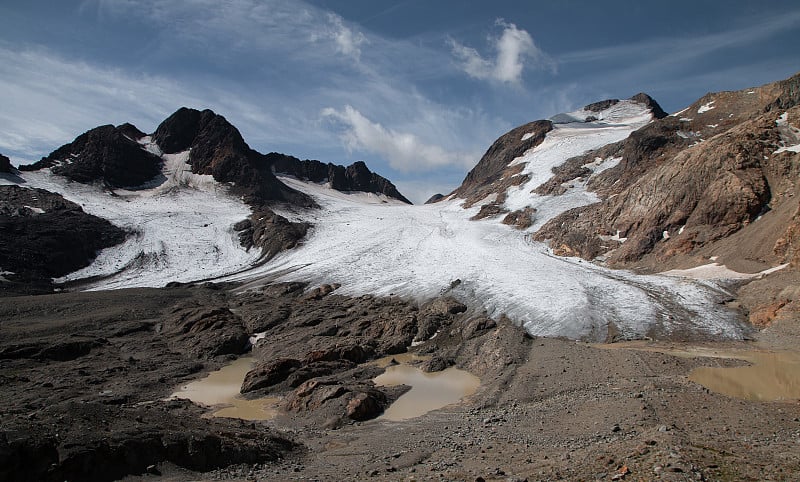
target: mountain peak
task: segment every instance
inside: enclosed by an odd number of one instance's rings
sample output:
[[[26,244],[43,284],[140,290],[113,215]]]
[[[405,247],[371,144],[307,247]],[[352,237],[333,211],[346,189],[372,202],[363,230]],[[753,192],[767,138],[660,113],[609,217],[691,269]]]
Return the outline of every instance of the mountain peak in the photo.
[[[2,154],[0,154],[0,172],[4,172],[8,173],[12,172],[12,165],[9,158]]]
[[[223,140],[237,150],[249,149],[238,130],[221,115],[217,114],[210,109],[200,110],[185,107],[181,107],[158,126],[152,137],[164,153],[170,154],[184,151],[192,147],[196,147],[198,143],[210,143]]]
[[[661,119],[668,116],[668,115],[661,107],[658,102],[646,93],[641,92],[629,98],[629,100],[637,102],[645,105],[650,108],[651,111],[654,118]]]
[[[60,147],[36,163],[24,166],[20,166],[20,170],[36,170],[50,167],[54,173],[80,183],[88,183],[100,181],[111,187],[120,188],[131,188],[139,186],[151,180],[159,174],[162,161],[158,156],[142,149],[139,143],[131,138],[131,134],[140,131],[130,124],[124,124],[118,128],[112,125],[99,126],[80,135],[72,142]]]

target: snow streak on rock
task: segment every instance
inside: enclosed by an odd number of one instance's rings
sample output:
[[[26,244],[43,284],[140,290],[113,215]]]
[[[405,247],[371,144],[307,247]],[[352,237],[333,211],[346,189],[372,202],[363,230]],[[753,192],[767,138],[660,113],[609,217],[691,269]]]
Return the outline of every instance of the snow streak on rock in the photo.
[[[512,164],[526,164],[520,175],[529,175],[529,181],[519,186],[508,188],[505,206],[510,212],[529,207],[536,208],[535,220],[529,231],[535,231],[555,216],[570,209],[598,202],[599,197],[585,189],[586,182],[573,182],[565,193],[557,196],[542,196],[531,192],[554,176],[552,169],[561,165],[570,158],[624,139],[637,129],[647,124],[653,119],[650,109],[641,103],[629,100],[623,100],[600,112],[580,110],[566,114],[561,114],[551,119],[554,123],[554,129],[546,134],[545,140],[540,144],[512,162]],[[614,165],[620,159],[610,159],[604,164],[586,165],[596,174]]]

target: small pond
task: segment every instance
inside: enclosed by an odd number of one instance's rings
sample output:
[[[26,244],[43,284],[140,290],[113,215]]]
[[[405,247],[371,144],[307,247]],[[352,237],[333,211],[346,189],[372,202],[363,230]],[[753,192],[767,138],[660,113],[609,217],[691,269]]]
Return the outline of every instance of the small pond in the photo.
[[[248,420],[266,420],[274,418],[278,412],[277,405],[281,398],[276,397],[269,397],[251,400],[244,399],[240,394],[240,389],[245,376],[252,368],[255,360],[251,357],[242,357],[220,369],[210,373],[204,378],[183,385],[171,395],[171,398],[184,398],[199,404],[216,408],[209,416],[237,418]]]
[[[427,373],[414,366],[407,364],[408,358],[414,359],[413,355],[404,357],[389,357],[383,360],[385,365],[393,358],[400,364],[386,366],[386,371],[374,379],[375,385],[382,386],[407,385],[412,388],[387,408],[379,420],[401,421],[417,417],[436,409],[459,402],[465,397],[474,393],[480,385],[480,379],[466,371],[451,367],[439,372]]]

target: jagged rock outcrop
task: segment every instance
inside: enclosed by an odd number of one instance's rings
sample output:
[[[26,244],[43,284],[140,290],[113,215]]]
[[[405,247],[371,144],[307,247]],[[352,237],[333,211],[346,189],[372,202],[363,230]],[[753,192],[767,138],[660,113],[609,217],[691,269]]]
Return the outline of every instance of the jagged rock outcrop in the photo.
[[[270,259],[282,251],[296,247],[308,232],[310,224],[302,222],[292,222],[274,212],[266,207],[258,207],[250,217],[234,225],[234,229],[238,234],[241,245],[247,249],[258,247],[262,249],[264,259]]]
[[[0,154],[0,173],[11,173],[13,168],[13,167],[9,158],[4,155]]]
[[[235,310],[245,325],[262,331],[264,335],[252,349],[258,361],[245,378],[241,391],[248,394],[277,394],[291,392],[284,405],[291,412],[321,411],[344,419],[361,420],[375,416],[406,389],[376,389],[370,380],[382,372],[380,368],[367,362],[386,356],[405,352],[413,342],[422,343],[466,316],[467,307],[453,298],[443,297],[419,306],[397,298],[381,298],[370,296],[351,298],[337,295],[333,286],[322,286],[308,291],[305,284],[285,283],[265,287],[260,291],[252,291],[237,297]]]
[[[301,160],[295,157],[273,152],[265,155],[275,172],[290,175],[302,180],[311,181],[317,183],[328,182],[331,188],[344,192],[353,191],[368,192],[380,194],[411,204],[397,189],[390,181],[377,174],[370,171],[364,162],[358,161],[346,167],[329,163],[324,163],[314,160]]]
[[[40,189],[30,189],[10,185],[0,187],[0,270],[15,273],[5,276],[13,281],[39,280],[43,287],[47,286],[49,278],[62,276],[89,265],[99,250],[124,242],[126,232],[105,220],[88,214],[77,205],[56,194]],[[0,283],[3,290],[14,290],[14,284]]]
[[[115,127],[111,125],[105,125],[93,129],[77,137],[74,141],[59,148],[32,165],[19,166],[21,171],[34,170],[50,167],[54,173],[80,183],[101,182],[112,188],[137,188],[151,180],[160,174],[162,162],[161,158],[145,150],[125,133],[131,133],[131,128]]]
[[[189,161],[193,173],[212,175],[216,181],[233,183],[232,192],[244,197],[247,202],[254,205],[261,205],[270,201],[279,201],[307,207],[313,206],[314,202],[307,196],[281,183],[274,175],[266,156],[250,148],[246,143],[237,129],[222,116],[208,109],[201,111],[182,107],[159,125],[152,137],[164,153],[176,153],[190,150]]]

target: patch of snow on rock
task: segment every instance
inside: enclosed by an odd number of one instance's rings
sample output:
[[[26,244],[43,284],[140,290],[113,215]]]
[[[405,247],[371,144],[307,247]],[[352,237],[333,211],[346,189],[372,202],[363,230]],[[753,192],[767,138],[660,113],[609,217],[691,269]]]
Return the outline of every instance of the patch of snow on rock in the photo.
[[[715,101],[713,100],[705,104],[704,104],[698,108],[697,113],[700,114],[707,112],[715,108],[713,105]]]
[[[739,280],[759,278],[783,269],[789,265],[784,264],[755,273],[742,273],[732,270],[721,264],[715,262],[708,264],[682,270],[669,270],[660,274],[668,276],[688,278],[700,280]],[[718,257],[711,257],[714,261]]]
[[[554,129],[547,133],[543,142],[513,161],[510,165],[526,164],[520,174],[529,176],[527,183],[510,187],[506,193],[505,207],[512,211],[530,207],[535,208],[537,213],[535,223],[528,231],[535,231],[555,216],[570,209],[598,202],[600,198],[585,189],[586,182],[576,181],[572,184],[576,187],[559,196],[541,196],[531,192],[552,177],[552,169],[562,164],[569,159],[605,145],[625,139],[632,132],[652,121],[652,114],[647,106],[630,100],[624,100],[600,112],[591,112],[581,110],[562,115],[559,119],[563,122],[554,125]],[[608,163],[598,167],[598,172],[611,167],[620,160],[609,158]],[[598,120],[591,122],[582,121],[589,115],[595,116]]]

